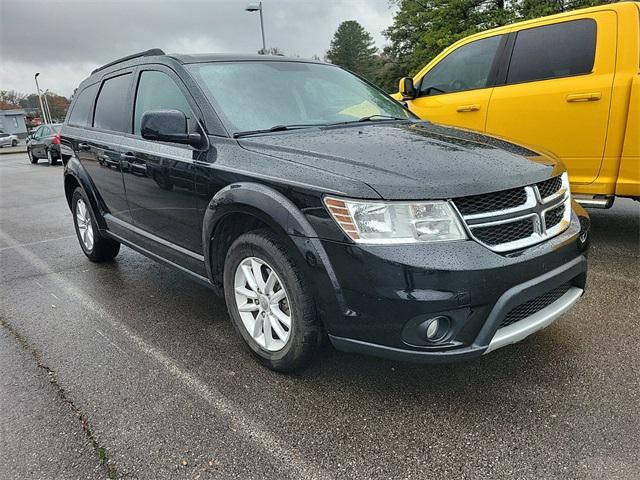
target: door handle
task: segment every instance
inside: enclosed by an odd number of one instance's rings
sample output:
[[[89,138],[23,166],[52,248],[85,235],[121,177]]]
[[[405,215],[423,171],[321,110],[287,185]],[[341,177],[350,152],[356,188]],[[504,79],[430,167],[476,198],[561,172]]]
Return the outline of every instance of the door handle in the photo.
[[[78,146],[79,149],[85,151],[89,150],[90,149],[90,145],[87,143],[79,143]]]
[[[121,153],[120,156],[120,166],[123,171],[128,171],[130,167],[130,163],[136,160],[136,156],[134,153],[128,152],[126,153]]]
[[[458,106],[456,110],[458,111],[456,112],[468,112],[479,111],[480,109],[480,105],[478,104],[469,104],[471,105],[466,105]]]
[[[596,101],[600,100],[602,95],[601,92],[592,92],[588,93],[584,93],[570,94],[566,96],[566,101],[570,103],[577,102],[585,102]]]

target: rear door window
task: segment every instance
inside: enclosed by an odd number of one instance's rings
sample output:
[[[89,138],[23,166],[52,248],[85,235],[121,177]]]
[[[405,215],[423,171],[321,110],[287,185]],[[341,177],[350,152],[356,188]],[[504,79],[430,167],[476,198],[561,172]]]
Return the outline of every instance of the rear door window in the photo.
[[[86,88],[79,93],[70,115],[68,123],[72,126],[83,127],[87,127],[91,125],[91,121],[94,101],[99,85],[100,84],[95,84]]]
[[[596,22],[591,19],[575,20],[518,31],[513,49],[507,77],[507,83],[518,83],[587,74],[592,71],[595,57],[596,39]]]
[[[97,98],[93,124],[95,128],[118,132],[125,132],[129,130],[130,108],[128,104],[130,83],[132,75],[130,73],[110,78],[104,81]]]

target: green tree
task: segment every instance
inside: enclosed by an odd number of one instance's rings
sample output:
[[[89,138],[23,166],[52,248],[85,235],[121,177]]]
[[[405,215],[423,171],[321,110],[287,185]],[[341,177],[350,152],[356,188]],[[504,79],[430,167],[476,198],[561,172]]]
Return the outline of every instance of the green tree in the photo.
[[[377,48],[375,47],[374,42],[370,34],[355,20],[350,20],[341,23],[335,33],[329,49],[326,54],[326,59],[332,63],[338,65],[370,79],[375,70]]]

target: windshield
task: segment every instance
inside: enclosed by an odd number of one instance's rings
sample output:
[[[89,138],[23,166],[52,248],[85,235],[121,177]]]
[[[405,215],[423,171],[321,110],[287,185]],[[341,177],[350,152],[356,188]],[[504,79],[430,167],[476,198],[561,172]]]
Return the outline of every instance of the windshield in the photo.
[[[50,126],[55,133],[60,133],[61,128],[62,124],[52,124]]]
[[[298,125],[324,125],[343,122],[353,122],[373,115],[372,121],[389,117],[408,119],[414,117],[399,104],[352,74],[335,66],[300,62],[272,61],[244,61],[232,63],[193,64],[188,67],[216,108],[225,118],[234,133],[245,131],[269,129],[277,126]]]

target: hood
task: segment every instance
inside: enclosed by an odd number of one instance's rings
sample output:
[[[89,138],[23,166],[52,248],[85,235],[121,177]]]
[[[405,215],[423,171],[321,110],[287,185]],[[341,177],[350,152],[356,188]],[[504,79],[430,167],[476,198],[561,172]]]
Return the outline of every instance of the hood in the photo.
[[[378,192],[382,198],[392,200],[442,199],[497,191],[539,182],[561,172],[563,168],[551,157],[499,139],[470,131],[436,125],[426,122],[382,122],[350,126],[315,128],[241,138],[237,140],[243,148],[356,180],[367,184]]]

